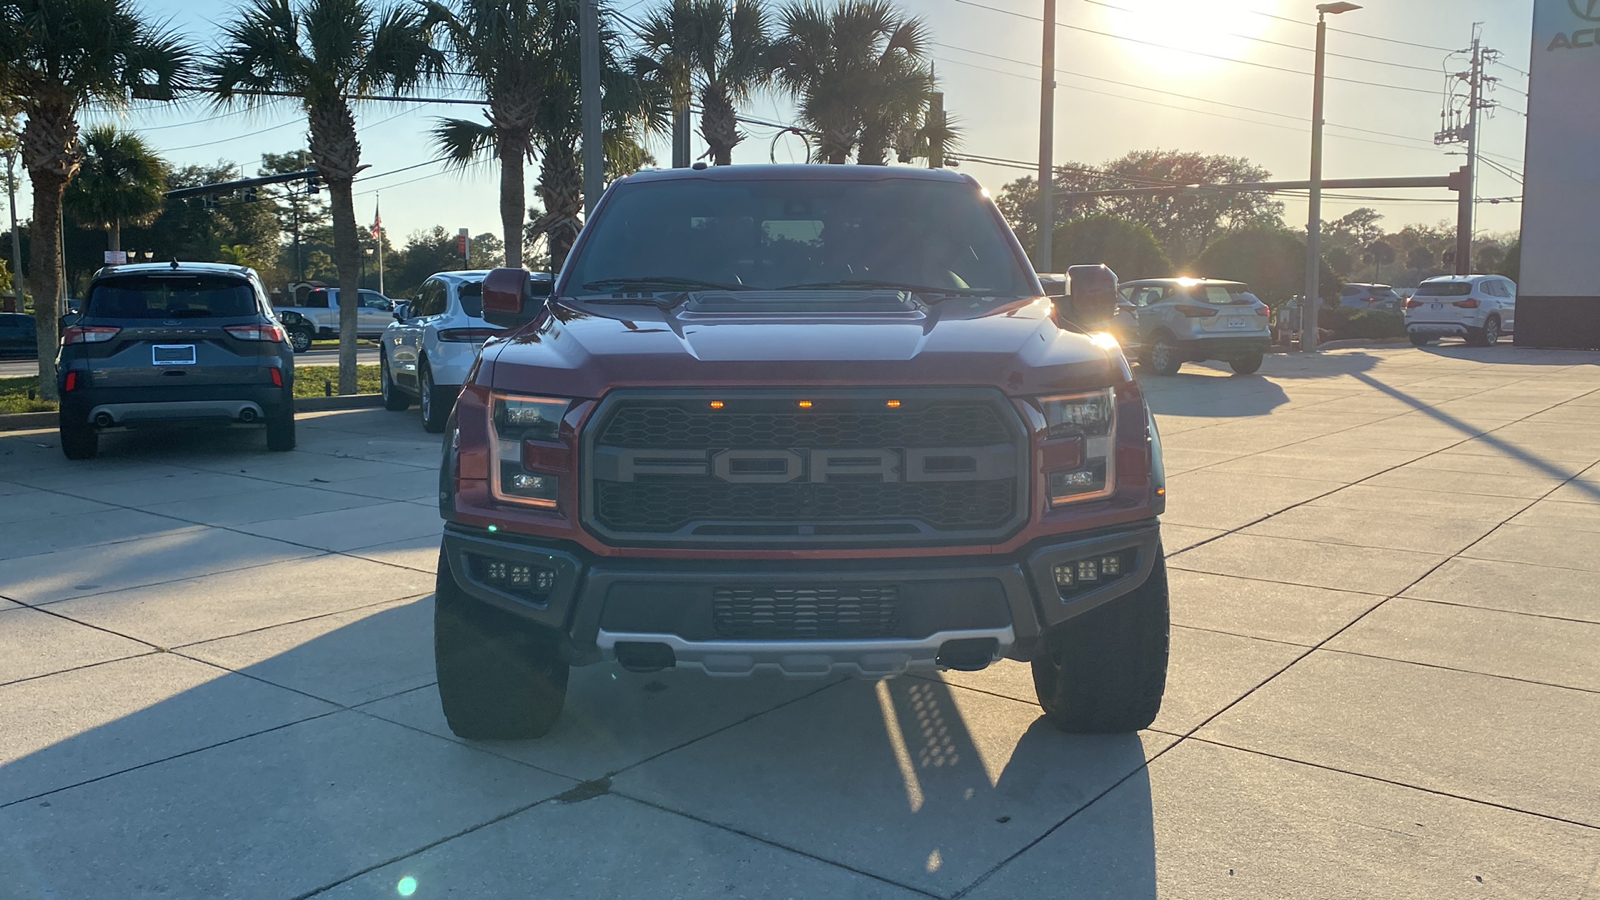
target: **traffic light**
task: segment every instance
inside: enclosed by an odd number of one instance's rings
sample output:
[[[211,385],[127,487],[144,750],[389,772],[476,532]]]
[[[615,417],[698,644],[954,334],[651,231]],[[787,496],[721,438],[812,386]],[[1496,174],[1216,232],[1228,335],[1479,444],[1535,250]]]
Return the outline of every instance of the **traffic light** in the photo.
[[[320,181],[317,177],[313,176],[306,180],[306,195],[313,196],[320,194],[321,185]]]
[[[243,198],[245,203],[252,203],[257,202],[258,196],[256,188],[254,186],[245,188]]]

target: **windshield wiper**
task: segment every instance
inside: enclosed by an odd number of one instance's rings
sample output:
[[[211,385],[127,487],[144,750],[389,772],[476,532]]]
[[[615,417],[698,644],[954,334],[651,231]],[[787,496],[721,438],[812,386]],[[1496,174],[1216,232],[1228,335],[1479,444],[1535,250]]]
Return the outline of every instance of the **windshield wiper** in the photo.
[[[808,283],[784,286],[776,290],[839,289],[877,288],[940,296],[995,296],[997,292],[987,289],[925,286],[885,280],[841,280],[837,281]]]
[[[734,284],[727,284],[703,280],[673,276],[637,276],[633,277],[604,279],[584,283],[580,289],[588,291],[625,290],[654,291],[685,290],[711,290],[740,291],[749,290],[749,286]]]

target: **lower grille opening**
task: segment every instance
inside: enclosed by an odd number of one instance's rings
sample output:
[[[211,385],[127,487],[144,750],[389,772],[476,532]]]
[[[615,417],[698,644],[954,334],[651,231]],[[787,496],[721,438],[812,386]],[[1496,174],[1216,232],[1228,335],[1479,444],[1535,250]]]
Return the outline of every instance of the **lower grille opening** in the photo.
[[[822,587],[790,587],[776,586],[720,587],[713,591],[713,623],[716,635],[725,638],[782,640],[825,639],[866,639],[892,635],[898,620],[899,598],[897,585],[838,585]]]

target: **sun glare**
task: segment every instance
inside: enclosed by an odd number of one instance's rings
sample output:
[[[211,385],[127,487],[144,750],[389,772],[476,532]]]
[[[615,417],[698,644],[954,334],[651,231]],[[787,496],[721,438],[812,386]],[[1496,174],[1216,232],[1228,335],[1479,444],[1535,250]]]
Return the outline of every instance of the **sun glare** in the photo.
[[[1108,0],[1102,8],[1111,31],[1130,40],[1124,43],[1126,51],[1142,65],[1164,74],[1191,74],[1211,71],[1223,65],[1223,61],[1214,57],[1249,57],[1252,37],[1261,36],[1271,21],[1260,13],[1276,13],[1277,0]]]

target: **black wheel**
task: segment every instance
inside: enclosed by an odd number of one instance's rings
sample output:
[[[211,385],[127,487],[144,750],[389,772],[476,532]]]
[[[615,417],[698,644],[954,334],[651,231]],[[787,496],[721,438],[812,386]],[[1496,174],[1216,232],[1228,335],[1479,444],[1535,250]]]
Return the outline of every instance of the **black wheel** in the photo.
[[[1498,343],[1500,335],[1500,322],[1496,316],[1490,316],[1482,329],[1469,329],[1468,343],[1474,346],[1483,347],[1491,347]]]
[[[1431,342],[1431,338],[1425,335],[1419,334],[1410,334],[1409,338],[1412,345],[1418,347],[1422,347],[1426,346]]]
[[[456,736],[471,739],[510,739],[542,737],[553,727],[563,708],[570,667],[558,658],[555,635],[469,597],[456,583],[442,548],[438,564],[435,600],[434,640],[438,693],[449,727]]]
[[[1052,725],[1069,733],[1103,733],[1130,732],[1149,727],[1159,712],[1166,679],[1169,631],[1168,589],[1165,566],[1158,547],[1156,565],[1146,582],[1133,592],[1056,627],[1046,635],[1040,656],[1031,663],[1038,701]]]
[[[70,410],[63,404],[58,417],[61,446],[64,456],[70,460],[85,460],[92,459],[98,454],[98,435],[93,426],[88,423],[85,416],[78,410]]]
[[[456,391],[436,386],[430,368],[425,360],[420,363],[418,376],[419,382],[420,408],[424,429],[430,433],[439,433],[443,430],[456,398]]]
[[[1240,375],[1250,375],[1256,373],[1263,364],[1264,357],[1261,353],[1252,356],[1228,361],[1234,372]]]
[[[410,407],[411,398],[393,384],[391,368],[386,353],[380,353],[380,378],[381,392],[385,409],[392,411],[403,411]]]
[[[287,452],[296,448],[296,431],[294,410],[291,402],[280,412],[269,415],[266,420],[267,444],[269,450],[275,452]]]
[[[1177,374],[1183,361],[1182,357],[1169,336],[1159,333],[1146,348],[1141,358],[1141,366],[1149,368],[1158,375],[1169,376]]]
[[[313,339],[312,332],[306,328],[295,328],[290,330],[289,334],[291,350],[295,353],[304,353],[310,349]]]

